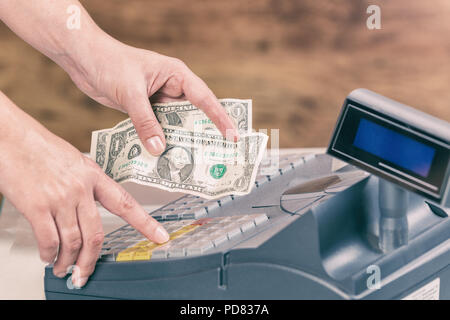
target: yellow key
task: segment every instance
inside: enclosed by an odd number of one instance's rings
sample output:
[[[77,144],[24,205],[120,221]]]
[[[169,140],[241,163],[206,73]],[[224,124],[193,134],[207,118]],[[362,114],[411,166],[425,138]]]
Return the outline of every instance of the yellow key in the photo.
[[[115,261],[129,261],[150,260],[154,249],[167,243],[161,244],[157,244],[151,241],[145,240],[136,244],[132,247],[126,249],[120,252],[117,257]],[[170,240],[173,240],[199,227],[199,225],[192,225],[192,224],[183,227],[177,231],[170,234]]]
[[[182,228],[177,231],[170,234],[170,240],[176,239],[184,234],[189,232],[197,228],[199,226],[197,225],[188,225]]]
[[[150,241],[146,240],[139,242],[133,246],[136,247],[142,247],[146,246],[150,243],[151,243]]]
[[[152,249],[141,249],[137,251],[136,251],[133,258],[133,261],[146,260],[150,260],[152,253]]]
[[[188,225],[184,227],[183,226],[183,230],[186,232],[189,232],[197,228],[198,226],[199,228],[199,225],[195,225],[189,224],[191,225]]]
[[[136,249],[138,250],[135,255],[135,261],[139,252],[139,257],[149,257],[144,259],[144,258],[138,260],[148,260],[151,258],[151,254],[154,249],[162,245],[163,244],[158,244],[151,242],[149,242],[146,246],[142,246]],[[146,252],[146,254],[145,254],[141,252]]]
[[[116,261],[131,261],[133,260],[136,249],[133,246],[132,248],[128,248],[124,250],[119,253],[116,259]]]

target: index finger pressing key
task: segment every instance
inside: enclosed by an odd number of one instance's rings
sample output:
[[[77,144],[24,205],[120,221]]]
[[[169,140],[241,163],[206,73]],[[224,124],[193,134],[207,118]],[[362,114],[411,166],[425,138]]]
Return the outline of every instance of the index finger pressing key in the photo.
[[[112,179],[104,174],[100,174],[98,182],[94,189],[95,197],[107,210],[121,217],[137,230],[150,240],[157,243],[163,243],[169,240],[169,235],[162,225],[150,216],[137,202],[131,195]]]

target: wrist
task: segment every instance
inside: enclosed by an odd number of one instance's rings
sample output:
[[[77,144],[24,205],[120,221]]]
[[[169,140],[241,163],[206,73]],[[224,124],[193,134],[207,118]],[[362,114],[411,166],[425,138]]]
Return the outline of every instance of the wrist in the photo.
[[[102,48],[109,45],[114,39],[97,27],[90,31],[80,30],[71,30],[70,40],[65,38],[58,51],[48,56],[59,65],[72,77],[82,75],[86,78],[89,73],[94,73],[97,65],[96,61],[99,60],[98,53],[102,52]]]
[[[10,99],[0,92],[0,134],[2,138],[0,140],[0,149],[4,151],[0,155],[0,191],[6,195],[4,187],[8,187],[8,183],[12,183],[17,177],[17,171],[22,171],[26,169],[26,161],[36,153],[29,150],[35,148],[46,150],[42,147],[42,141],[45,140],[44,135],[45,128],[15,105]]]
[[[78,0],[39,1],[19,0],[0,0],[0,19],[6,24],[18,35],[38,50],[53,60],[71,74],[76,69],[88,68],[86,65],[86,56],[91,55],[96,53],[92,49],[96,44],[97,40],[101,42],[108,37],[95,23]],[[77,9],[75,13],[71,13],[70,8]]]

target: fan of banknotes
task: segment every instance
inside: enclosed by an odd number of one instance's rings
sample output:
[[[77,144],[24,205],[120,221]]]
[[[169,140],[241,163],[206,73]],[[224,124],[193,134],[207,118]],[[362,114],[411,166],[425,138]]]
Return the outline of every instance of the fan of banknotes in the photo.
[[[166,150],[158,157],[150,155],[143,146],[130,119],[126,119],[110,129],[99,130],[92,133],[91,148],[91,156],[108,176],[119,182],[133,182],[166,190],[193,194],[204,198],[211,199],[229,195],[243,195],[249,193],[254,185],[257,170],[265,151],[268,138],[264,133],[252,132],[252,100],[221,99],[220,102],[238,129],[241,138],[236,142],[226,140],[220,133],[214,124],[203,112],[187,101],[152,105],[153,110],[162,127],[166,140]]]

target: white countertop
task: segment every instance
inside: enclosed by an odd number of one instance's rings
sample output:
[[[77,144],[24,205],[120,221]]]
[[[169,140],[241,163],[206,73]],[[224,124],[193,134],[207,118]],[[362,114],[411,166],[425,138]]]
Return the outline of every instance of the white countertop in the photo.
[[[0,215],[0,299],[45,299],[44,288],[44,270],[45,264],[40,260],[37,246],[30,226],[28,222],[12,205],[8,200],[5,200]],[[150,187],[145,187],[135,184],[124,184],[123,186],[134,196],[145,209],[152,211],[182,196],[182,193],[173,193]],[[123,220],[116,216],[111,214],[103,208],[99,208],[102,219],[105,234],[110,232],[125,224]],[[325,149],[321,148],[303,148],[301,149],[281,149],[279,154],[288,153],[323,153]]]

